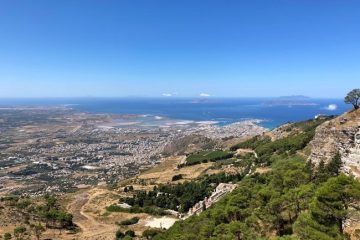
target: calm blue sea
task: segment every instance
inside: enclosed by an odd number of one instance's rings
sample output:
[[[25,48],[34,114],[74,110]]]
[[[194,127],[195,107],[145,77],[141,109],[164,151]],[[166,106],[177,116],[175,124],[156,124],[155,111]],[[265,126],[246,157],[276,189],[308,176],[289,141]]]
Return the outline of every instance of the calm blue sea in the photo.
[[[206,98],[202,99],[180,98],[176,99],[170,98],[68,98],[60,98],[58,99],[0,99],[0,106],[28,105],[31,106],[37,105],[48,106],[67,105],[75,110],[96,113],[137,114],[142,114],[166,117],[172,119],[200,121],[218,121],[220,125],[228,124],[246,119],[258,119],[263,120],[262,125],[269,128],[273,128],[284,123],[310,119],[319,114],[332,115],[338,115],[350,109],[350,105],[345,105],[341,99],[284,99],[276,98],[272,99],[268,98]]]

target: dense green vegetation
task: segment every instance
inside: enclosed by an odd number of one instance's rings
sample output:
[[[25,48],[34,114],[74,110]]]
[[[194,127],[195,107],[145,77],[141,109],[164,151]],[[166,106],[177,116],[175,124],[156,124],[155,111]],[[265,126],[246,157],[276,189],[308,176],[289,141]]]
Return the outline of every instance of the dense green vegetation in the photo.
[[[165,209],[172,209],[184,213],[188,211],[193,205],[211,194],[217,184],[227,182],[237,182],[243,178],[244,174],[228,175],[224,173],[209,175],[206,175],[194,181],[173,185],[161,185],[148,192],[144,191],[137,191],[133,197],[131,197],[120,199],[120,202],[124,202],[132,206],[130,209],[124,209],[117,205],[112,205],[105,208],[110,212],[122,212],[139,213],[143,212],[155,215],[166,215]]]
[[[296,131],[289,130],[289,136],[272,142],[269,138],[257,137],[237,145],[232,149],[241,148],[253,148],[259,156],[255,165],[260,166],[265,164],[271,166],[272,171],[261,174],[255,174],[249,175],[242,179],[235,190],[198,216],[193,216],[183,221],[178,222],[166,232],[157,234],[154,238],[158,240],[169,239],[183,240],[188,239],[208,239],[212,240],[223,239],[251,240],[256,239],[283,239],[316,240],[347,239],[344,229],[343,222],[354,203],[360,201],[360,183],[351,177],[340,174],[341,161],[339,153],[327,164],[321,162],[316,168],[311,162],[307,162],[298,152],[306,147],[308,142],[313,138],[315,128],[325,119],[320,119],[291,125]]]
[[[186,159],[186,161],[185,165],[192,165],[209,162],[214,162],[218,160],[227,159],[233,157],[233,153],[229,151],[217,150],[215,151],[204,151],[194,154],[189,155]]]
[[[166,213],[164,210],[164,209],[154,206],[146,206],[144,207],[134,206],[129,209],[130,208],[123,208],[117,205],[111,205],[105,208],[109,212],[119,212],[138,213],[146,213],[152,215],[166,215]]]
[[[46,227],[53,228],[71,228],[74,226],[72,220],[73,216],[60,208],[60,206],[57,201],[55,196],[46,195],[45,198],[46,202],[44,205],[40,205],[37,209],[37,210],[40,215],[44,220],[46,224]]]
[[[337,172],[329,172],[321,175],[322,181],[317,183],[313,182],[305,162],[299,157],[294,157],[279,161],[273,165],[273,171],[265,174],[249,176],[240,181],[238,188],[219,202],[198,216],[193,216],[186,220],[178,222],[169,230],[165,233],[156,237],[156,239],[257,239],[266,238],[273,234],[277,236],[296,235],[295,239],[343,239],[342,228],[342,221],[346,215],[350,203],[360,198],[360,183],[344,175],[333,177]],[[312,179],[318,179],[317,174]]]

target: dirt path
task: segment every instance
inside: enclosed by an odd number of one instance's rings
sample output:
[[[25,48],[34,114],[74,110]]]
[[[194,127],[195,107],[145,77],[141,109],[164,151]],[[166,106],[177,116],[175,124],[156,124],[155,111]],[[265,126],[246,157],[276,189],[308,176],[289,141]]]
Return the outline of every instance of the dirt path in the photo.
[[[81,234],[80,232],[77,239],[90,239],[88,240],[94,239],[101,240],[114,239],[114,235],[117,229],[115,225],[105,224],[98,221],[91,215],[84,211],[84,206],[89,203],[92,199],[99,195],[104,193],[101,191],[91,194],[86,192],[76,195],[73,200],[69,203],[68,207],[68,211],[73,214],[73,219],[74,223],[78,225],[81,229]]]
[[[249,153],[253,153],[256,159],[258,158],[258,156],[256,152],[257,151],[255,151],[251,149],[245,149],[241,148],[237,150],[236,153],[237,155],[241,155]]]

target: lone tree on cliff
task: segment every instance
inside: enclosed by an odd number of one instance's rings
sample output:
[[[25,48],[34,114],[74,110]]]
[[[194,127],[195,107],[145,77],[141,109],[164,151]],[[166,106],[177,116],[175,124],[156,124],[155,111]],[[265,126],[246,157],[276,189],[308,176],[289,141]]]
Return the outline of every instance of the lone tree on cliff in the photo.
[[[360,89],[353,89],[353,90],[349,92],[345,98],[345,103],[350,104],[352,104],[354,107],[354,109],[359,109],[360,101]]]

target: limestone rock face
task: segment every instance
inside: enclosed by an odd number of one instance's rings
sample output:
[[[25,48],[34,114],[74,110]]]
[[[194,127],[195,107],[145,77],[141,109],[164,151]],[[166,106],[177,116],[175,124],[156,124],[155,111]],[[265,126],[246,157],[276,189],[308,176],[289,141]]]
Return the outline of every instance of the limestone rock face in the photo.
[[[308,159],[317,164],[322,160],[326,163],[330,161],[334,157],[337,152],[341,153],[343,165],[343,172],[354,175],[355,177],[360,178],[360,109],[343,115],[332,120],[328,121],[321,125],[316,130],[315,137],[310,143],[312,151]]]

